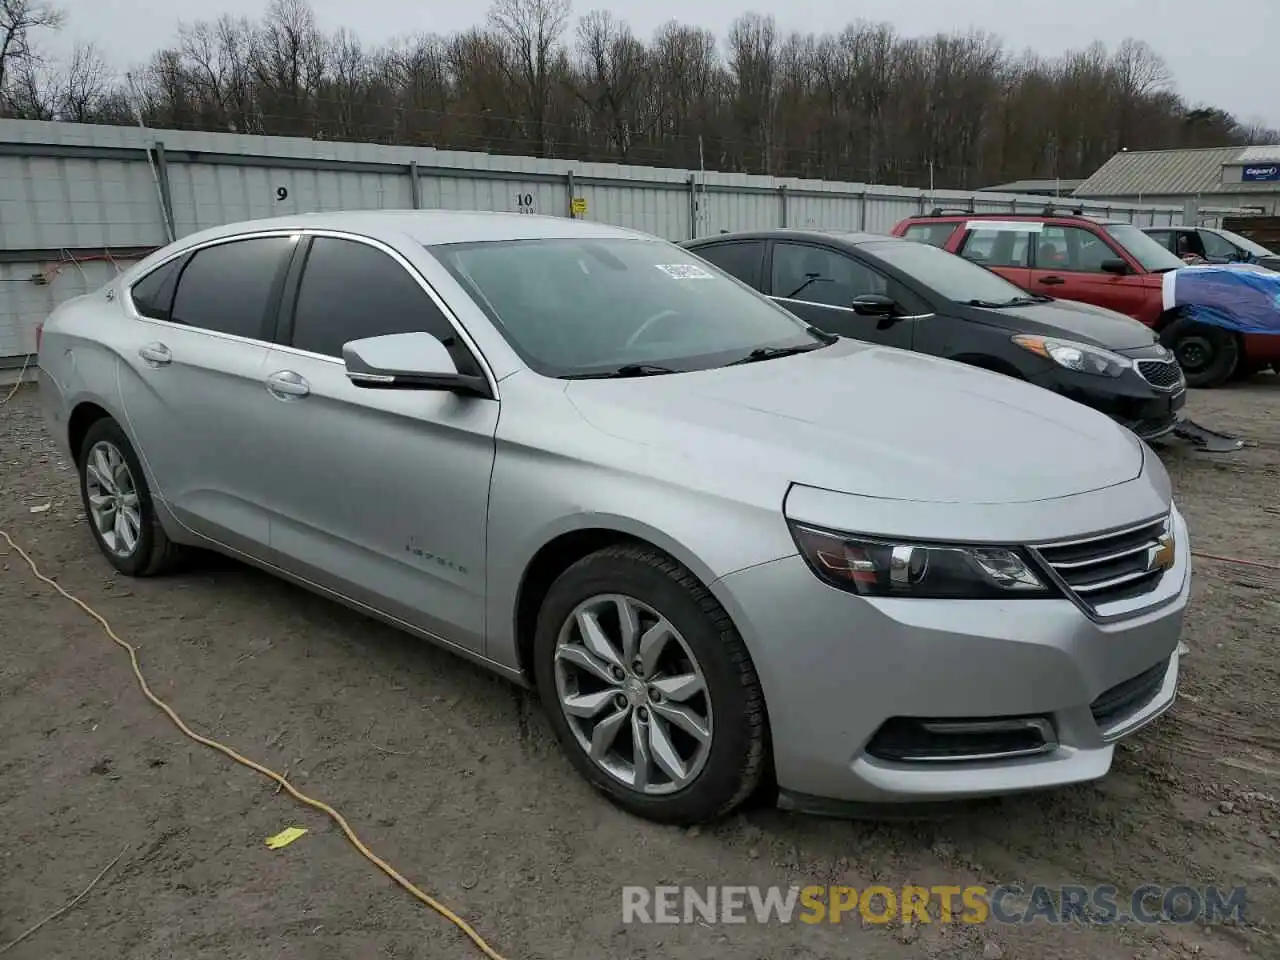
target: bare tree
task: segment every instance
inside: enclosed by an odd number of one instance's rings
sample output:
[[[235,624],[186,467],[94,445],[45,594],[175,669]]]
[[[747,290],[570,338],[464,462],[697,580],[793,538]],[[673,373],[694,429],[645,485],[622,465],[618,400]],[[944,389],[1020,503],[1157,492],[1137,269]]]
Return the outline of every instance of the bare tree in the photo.
[[[536,155],[547,156],[549,135],[548,114],[557,69],[565,58],[559,44],[566,27],[571,9],[569,0],[496,0],[488,13],[489,24],[503,46],[506,55],[502,67],[512,85],[521,91]]]
[[[1246,125],[1216,106],[1188,104],[1174,92],[1167,66],[1148,44],[1130,39],[1109,50],[1101,43],[1054,58],[1007,52],[993,35],[969,32],[914,38],[900,36],[887,24],[856,22],[836,34],[780,34],[772,19],[748,13],[733,24],[721,48],[711,31],[671,22],[645,43],[607,11],[588,12],[568,37],[569,0],[495,0],[485,25],[451,36],[418,36],[371,48],[351,31],[321,32],[306,0],[273,0],[257,22],[228,18],[183,26],[170,49],[160,51],[125,85],[113,83],[93,50],[80,50],[61,67],[39,57],[38,30],[60,22],[46,0],[0,0],[0,49],[4,49],[0,111],[18,116],[128,122],[134,104],[149,125],[414,144],[512,154],[606,159],[694,168],[704,159],[711,169],[939,187],[975,186],[1015,179],[1086,177],[1117,150],[1277,141],[1280,136],[1261,121]]]
[[[649,72],[649,62],[644,46],[634,36],[626,24],[617,20],[608,11],[598,10],[589,13],[580,20],[577,29],[578,78],[574,84],[575,93],[591,113],[593,121],[604,131],[612,154],[625,161],[628,157],[633,139],[642,126],[638,102]]]
[[[42,30],[57,30],[62,24],[65,16],[59,9],[42,0],[0,0],[0,116],[5,110],[10,97],[10,87],[17,72],[23,74],[18,80],[23,98],[29,95],[28,85],[39,78],[43,61],[32,44],[32,34]]]

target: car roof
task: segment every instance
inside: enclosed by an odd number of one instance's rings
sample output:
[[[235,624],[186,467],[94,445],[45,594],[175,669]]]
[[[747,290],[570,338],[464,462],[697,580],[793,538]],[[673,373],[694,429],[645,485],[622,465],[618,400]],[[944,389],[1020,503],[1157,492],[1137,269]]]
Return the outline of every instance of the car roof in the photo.
[[[183,239],[197,242],[259,231],[297,229],[327,229],[376,238],[395,234],[425,244],[432,244],[539,239],[606,238],[658,239],[639,231],[570,218],[495,212],[435,210],[370,210],[306,213],[270,218],[241,221],[210,229]]]
[[[833,242],[853,246],[868,242],[908,242],[894,237],[864,232],[836,230],[826,230],[814,228],[773,228],[772,229],[726,232],[715,235],[682,241],[682,245],[691,247],[719,241],[742,240],[764,240],[771,239],[798,240],[825,243]]]

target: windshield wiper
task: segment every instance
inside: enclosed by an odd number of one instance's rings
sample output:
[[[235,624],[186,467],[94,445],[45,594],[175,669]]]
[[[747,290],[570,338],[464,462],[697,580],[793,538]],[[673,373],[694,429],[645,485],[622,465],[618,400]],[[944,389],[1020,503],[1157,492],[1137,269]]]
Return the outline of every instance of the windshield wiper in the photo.
[[[967,305],[984,308],[995,309],[1026,305],[1037,303],[1050,302],[1052,298],[1035,295],[1013,297],[1005,301],[993,301],[978,299],[966,301]]]
[[[624,365],[611,370],[590,373],[562,375],[559,379],[596,379],[629,378],[660,375],[677,373],[677,370],[661,365],[642,363]]]
[[[785,347],[767,346],[754,349],[744,357],[731,362],[726,365],[738,365],[766,360],[808,352],[830,344],[824,343],[807,344]]]

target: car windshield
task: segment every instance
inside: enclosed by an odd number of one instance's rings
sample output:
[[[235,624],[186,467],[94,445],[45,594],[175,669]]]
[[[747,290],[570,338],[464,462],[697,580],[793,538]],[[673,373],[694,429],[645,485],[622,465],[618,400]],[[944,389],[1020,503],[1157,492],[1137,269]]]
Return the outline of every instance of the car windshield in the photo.
[[[1238,247],[1255,256],[1264,257],[1276,256],[1274,252],[1252,240],[1231,231],[1223,230],[1214,231]]]
[[[682,372],[721,366],[737,361],[820,347],[828,343],[797,318],[690,252],[663,241],[625,238],[577,238],[501,241],[436,245],[429,248],[486,312],[516,352],[537,372],[554,377]]]
[[[963,258],[926,243],[896,240],[866,242],[860,248],[889,266],[902,271],[943,297],[956,302],[982,301],[992,303],[1003,303],[1030,297],[1026,291],[987,269]]]
[[[1104,224],[1102,228],[1149,272],[1156,272],[1180,268],[1187,265],[1163,245],[1132,224]]]

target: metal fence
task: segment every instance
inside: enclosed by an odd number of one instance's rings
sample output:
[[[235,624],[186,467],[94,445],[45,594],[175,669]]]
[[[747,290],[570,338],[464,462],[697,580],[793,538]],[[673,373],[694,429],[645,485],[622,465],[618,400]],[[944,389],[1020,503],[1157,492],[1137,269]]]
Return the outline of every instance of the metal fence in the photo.
[[[169,240],[227,222],[301,212],[381,208],[470,209],[570,216],[639,229],[674,241],[730,230],[785,226],[889,232],[897,221],[939,206],[975,212],[1033,212],[1051,202],[1148,226],[1181,222],[1182,208],[964,191],[927,191],[887,186],[503,156],[419,148],[270,137],[0,119],[0,368],[20,366],[34,348],[34,326],[60,301],[95,289],[123,266]]]

